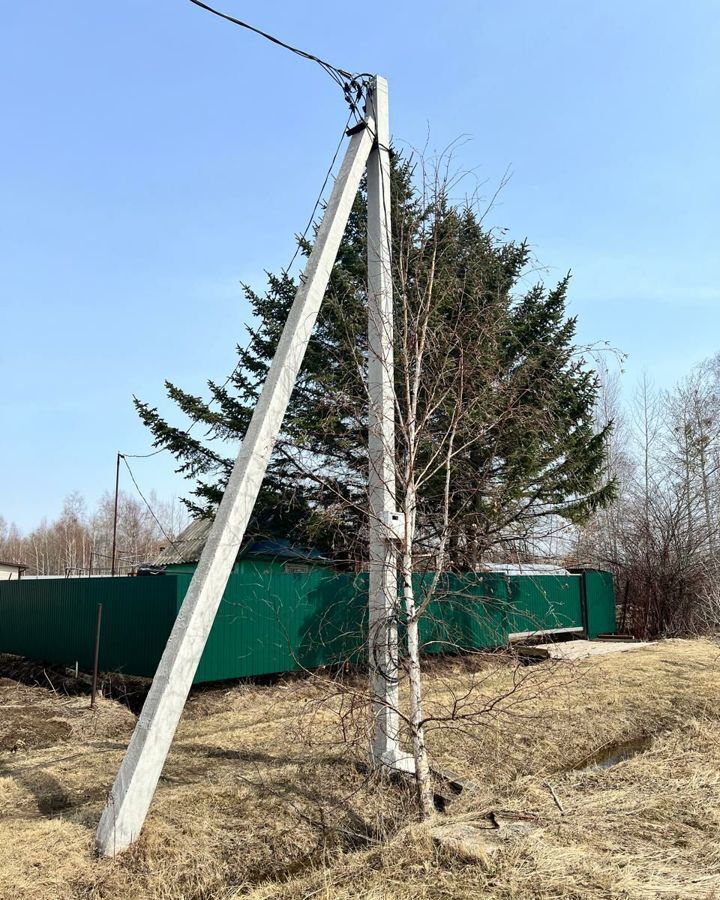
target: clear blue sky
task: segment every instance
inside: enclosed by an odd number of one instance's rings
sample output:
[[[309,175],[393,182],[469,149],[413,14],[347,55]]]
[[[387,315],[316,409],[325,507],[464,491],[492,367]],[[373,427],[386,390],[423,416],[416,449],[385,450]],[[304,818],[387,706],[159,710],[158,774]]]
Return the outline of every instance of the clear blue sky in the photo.
[[[262,272],[286,264],[321,183],[346,113],[338,90],[319,69],[181,0],[71,1],[4,4],[0,34],[0,82],[3,138],[0,144],[1,437],[0,442],[0,514],[26,528],[58,512],[64,495],[77,488],[92,502],[113,483],[115,451],[144,452],[150,443],[131,406],[133,393],[164,408],[163,378],[199,392],[206,377],[222,378],[232,367],[248,313],[238,282],[262,283]],[[574,270],[571,300],[583,341],[607,340],[629,353],[628,380],[644,371],[667,386],[698,360],[720,350],[720,279],[718,250],[720,203],[720,8],[714,0],[683,3],[652,0],[429,2],[304,3],[216,0],[225,9],[351,70],[377,71],[390,79],[392,132],[397,143],[440,149],[462,134],[470,138],[457,151],[458,166],[474,169],[490,193],[509,166],[514,174],[493,213],[493,222],[530,239],[550,278]],[[134,466],[142,487],[167,497],[182,488],[165,454]]]

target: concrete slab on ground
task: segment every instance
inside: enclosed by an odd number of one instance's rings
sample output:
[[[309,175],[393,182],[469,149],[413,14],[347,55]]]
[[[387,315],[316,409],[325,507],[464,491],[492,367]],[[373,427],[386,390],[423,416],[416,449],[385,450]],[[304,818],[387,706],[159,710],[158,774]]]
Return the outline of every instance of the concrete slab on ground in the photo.
[[[612,641],[606,640],[601,641],[573,640],[564,642],[542,644],[518,648],[520,654],[529,657],[571,661],[591,657],[635,650],[652,646],[651,642]]]
[[[431,830],[434,841],[440,846],[466,858],[481,862],[486,861],[496,853],[516,840],[535,832],[542,834],[543,829],[533,819],[512,815],[491,814],[487,822],[456,822],[436,824]]]

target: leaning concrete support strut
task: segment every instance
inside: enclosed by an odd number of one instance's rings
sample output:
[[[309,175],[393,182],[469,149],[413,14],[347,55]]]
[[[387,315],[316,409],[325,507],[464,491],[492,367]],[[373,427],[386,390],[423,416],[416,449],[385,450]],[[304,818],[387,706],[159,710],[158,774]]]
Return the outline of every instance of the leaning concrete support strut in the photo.
[[[313,329],[374,138],[374,120],[370,116],[367,127],[352,136],[310,256],[262,390],[207,541],[171,633],[140,716],[101,817],[96,836],[98,851],[105,855],[113,855],[125,849],[139,836],[219,605],[244,535]]]

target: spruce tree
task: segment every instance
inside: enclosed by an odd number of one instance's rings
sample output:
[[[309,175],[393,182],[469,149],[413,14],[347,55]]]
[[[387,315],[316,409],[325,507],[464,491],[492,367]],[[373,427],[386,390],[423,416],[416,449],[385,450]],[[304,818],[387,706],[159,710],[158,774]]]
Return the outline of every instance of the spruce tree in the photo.
[[[484,227],[476,209],[450,202],[443,187],[425,192],[417,186],[412,162],[394,156],[392,175],[393,271],[396,288],[396,378],[400,421],[406,408],[404,375],[420,359],[414,323],[422,319],[430,295],[433,304],[420,362],[433,388],[419,404],[424,431],[415,465],[428,469],[451,420],[457,433],[457,451],[452,458],[450,563],[458,569],[476,565],[495,546],[508,543],[551,515],[580,522],[613,497],[614,483],[602,483],[608,425],[597,431],[592,418],[598,379],[575,342],[576,320],[566,314],[569,275],[549,290],[541,283],[521,287],[531,259],[528,244],[504,240]],[[364,381],[367,347],[365,187],[358,193],[315,329],[250,526],[257,532],[313,543],[338,556],[364,556],[367,454],[367,396]],[[166,381],[167,394],[184,414],[199,423],[190,434],[165,420],[152,405],[136,400],[139,415],[152,432],[155,446],[169,449],[195,487],[185,501],[195,515],[210,515],[220,497],[233,461],[223,451],[223,441],[242,439],[297,288],[295,280],[285,272],[269,275],[264,292],[244,287],[253,315],[246,343],[238,347],[238,366],[226,384],[208,382],[211,403]],[[446,478],[439,473],[425,481],[418,497],[419,534],[431,552]],[[407,449],[399,428],[398,447],[399,469]]]

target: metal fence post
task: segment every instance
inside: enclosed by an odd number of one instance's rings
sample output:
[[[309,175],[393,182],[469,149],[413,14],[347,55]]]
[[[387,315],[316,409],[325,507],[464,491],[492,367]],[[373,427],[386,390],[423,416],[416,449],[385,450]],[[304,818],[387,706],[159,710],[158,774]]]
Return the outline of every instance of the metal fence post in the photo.
[[[91,696],[91,708],[94,708],[96,700],[99,660],[100,638],[102,619],[102,603],[97,603],[97,615],[95,641],[93,669]]]

